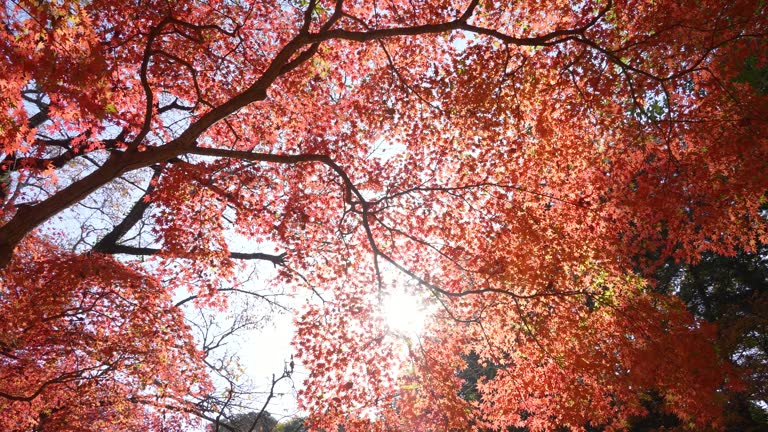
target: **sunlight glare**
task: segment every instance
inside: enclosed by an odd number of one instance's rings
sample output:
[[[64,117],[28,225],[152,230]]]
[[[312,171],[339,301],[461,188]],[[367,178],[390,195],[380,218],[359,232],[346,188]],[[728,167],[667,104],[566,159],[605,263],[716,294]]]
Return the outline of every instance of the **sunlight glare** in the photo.
[[[418,336],[424,329],[428,313],[425,307],[423,299],[409,293],[400,292],[388,294],[384,299],[382,307],[385,321],[390,330],[402,336]]]

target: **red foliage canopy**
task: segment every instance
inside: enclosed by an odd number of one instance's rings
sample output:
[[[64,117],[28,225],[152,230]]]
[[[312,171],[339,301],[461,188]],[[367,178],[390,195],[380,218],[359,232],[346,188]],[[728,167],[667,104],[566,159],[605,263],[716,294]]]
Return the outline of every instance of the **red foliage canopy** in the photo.
[[[728,254],[766,242],[766,224],[760,210],[768,184],[768,104],[764,79],[768,17],[760,0],[481,2],[477,0],[401,1],[72,1],[44,2],[21,0],[4,4],[0,37],[0,138],[2,201],[0,212],[0,409],[15,414],[0,419],[0,428],[14,430],[68,424],[78,431],[118,420],[127,430],[151,417],[194,411],[184,398],[207,387],[199,368],[201,359],[169,298],[177,290],[189,290],[217,304],[217,290],[237,276],[242,260],[261,259],[284,265],[278,282],[315,290],[325,301],[307,306],[298,319],[297,349],[311,372],[301,399],[317,427],[346,426],[346,430],[442,430],[526,425],[537,431],[557,424],[579,429],[588,423],[622,429],[629,417],[643,413],[642,400],[654,391],[663,396],[665,408],[697,427],[718,423],[718,395],[728,375],[712,344],[712,328],[694,320],[675,299],[655,295],[642,277],[667,258],[694,261],[704,250]],[[380,316],[380,301],[400,283],[419,294],[436,310],[420,338],[397,336]],[[458,373],[470,351],[499,370],[494,378],[479,383],[477,400],[460,398]],[[250,244],[277,244],[286,256],[239,249]]]
[[[138,430],[149,423],[181,425],[182,417],[164,418],[150,407],[185,409],[184,399],[206,389],[207,379],[197,360],[200,356],[178,309],[170,307],[170,294],[155,281],[144,274],[107,256],[76,256],[59,250],[53,245],[38,240],[27,242],[17,249],[17,258],[4,271],[0,312],[5,319],[0,324],[0,353],[3,357],[0,372],[0,405],[3,409],[0,424],[2,430],[46,430],[69,431],[98,430]]]

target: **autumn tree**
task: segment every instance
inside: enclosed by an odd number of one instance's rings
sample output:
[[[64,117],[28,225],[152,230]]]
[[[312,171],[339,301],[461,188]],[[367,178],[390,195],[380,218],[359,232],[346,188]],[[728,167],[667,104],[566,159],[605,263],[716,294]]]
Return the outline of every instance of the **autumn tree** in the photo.
[[[191,398],[208,386],[200,372],[204,354],[191,345],[189,332],[169,301],[173,293],[193,293],[197,304],[225,308],[225,295],[249,261],[265,261],[280,268],[275,283],[311,292],[314,299],[298,315],[296,347],[310,372],[301,399],[310,427],[328,430],[439,430],[522,427],[540,431],[555,425],[579,429],[588,423],[621,430],[631,417],[644,414],[643,393],[658,393],[664,409],[692,428],[720,424],[718,391],[739,382],[713,349],[716,328],[689,313],[679,299],[654,292],[641,276],[665,261],[694,262],[705,252],[753,251],[768,240],[760,208],[768,185],[768,98],[754,86],[766,64],[767,15],[760,0],[655,1],[625,0],[490,2],[450,0],[416,2],[359,0],[115,2],[102,0],[18,1],[4,2],[0,73],[1,104],[0,308],[5,320],[0,335],[0,409],[15,413],[9,428],[42,428],[56,410],[135,428],[147,416],[179,426],[186,416],[199,414]],[[431,304],[429,324],[419,336],[393,333],[379,311],[383,297],[404,287]],[[461,398],[458,373],[470,352],[499,367],[493,378],[478,381],[476,401]]]
[[[107,256],[76,255],[58,250],[55,245],[36,239],[18,247],[18,258],[7,267],[0,302],[0,313],[5,317],[0,324],[0,410],[0,429],[7,431],[29,431],[138,430],[148,426],[159,429],[185,426],[187,420],[178,413],[189,409],[186,402],[204,393],[210,385],[197,356],[197,350],[179,309],[170,307],[170,293],[131,265],[119,263]]]

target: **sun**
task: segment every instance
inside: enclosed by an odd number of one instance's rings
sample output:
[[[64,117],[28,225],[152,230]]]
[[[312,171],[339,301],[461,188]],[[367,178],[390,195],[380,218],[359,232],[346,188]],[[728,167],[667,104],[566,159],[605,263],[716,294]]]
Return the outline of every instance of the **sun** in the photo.
[[[384,320],[391,331],[402,336],[412,337],[420,335],[424,328],[430,314],[428,306],[425,303],[425,299],[414,294],[403,292],[394,292],[385,296],[382,302],[382,309]]]

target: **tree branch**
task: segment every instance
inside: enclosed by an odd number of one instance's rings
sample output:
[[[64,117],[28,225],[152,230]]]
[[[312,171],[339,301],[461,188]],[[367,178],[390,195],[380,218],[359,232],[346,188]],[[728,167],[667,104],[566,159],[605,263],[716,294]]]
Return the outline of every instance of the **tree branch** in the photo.
[[[124,253],[114,251],[122,237],[137,223],[141,220],[145,212],[150,207],[150,198],[156,187],[156,183],[159,179],[163,170],[159,167],[155,167],[152,176],[144,194],[136,201],[128,213],[118,225],[114,227],[112,231],[106,235],[94,245],[93,251],[101,253]]]
[[[159,254],[162,250],[158,248],[140,247],[131,246],[119,244],[113,244],[109,245],[103,245],[98,248],[94,247],[93,251],[98,253],[109,254],[120,254],[142,256],[147,256]],[[240,252],[230,252],[229,256],[233,259],[248,260],[262,260],[270,262],[277,266],[283,266],[285,262],[286,253],[276,254],[278,255],[256,252],[252,253]]]

